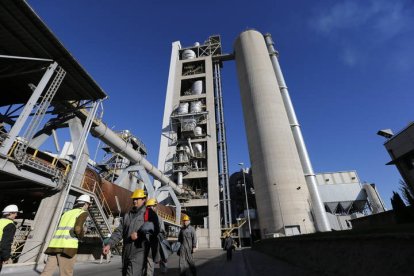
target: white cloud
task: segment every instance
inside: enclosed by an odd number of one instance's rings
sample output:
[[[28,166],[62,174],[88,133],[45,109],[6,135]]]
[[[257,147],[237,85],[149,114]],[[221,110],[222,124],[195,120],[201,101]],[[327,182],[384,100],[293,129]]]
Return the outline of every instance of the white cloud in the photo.
[[[320,35],[339,45],[339,51],[341,60],[348,66],[353,66],[357,65],[360,59],[357,57],[369,57],[376,50],[381,50],[400,47],[404,44],[412,45],[414,42],[414,5],[408,0],[367,0],[363,1],[353,0],[344,0],[346,1],[336,2],[330,7],[318,7],[310,21],[310,28]],[[407,67],[407,61],[401,62],[402,67]]]
[[[342,54],[341,58],[345,64],[351,67],[355,66],[357,63],[357,55],[355,51],[349,48],[345,48],[342,53]]]
[[[338,31],[342,31],[361,27],[365,29],[370,29],[389,38],[408,29],[412,29],[414,21],[414,12],[413,8],[405,4],[406,0],[385,1],[387,0],[364,1],[346,0],[348,1],[338,3],[327,9],[320,9],[313,19],[311,24],[314,29],[319,32],[328,35]]]

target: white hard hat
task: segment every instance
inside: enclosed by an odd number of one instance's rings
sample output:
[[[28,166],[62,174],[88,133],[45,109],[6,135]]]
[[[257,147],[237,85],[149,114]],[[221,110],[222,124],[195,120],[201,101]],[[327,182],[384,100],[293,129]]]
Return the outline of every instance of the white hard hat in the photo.
[[[3,210],[2,213],[15,213],[19,212],[17,205],[10,205],[6,206]]]
[[[91,200],[89,195],[82,195],[78,197],[76,201],[77,202],[83,202],[91,204]]]

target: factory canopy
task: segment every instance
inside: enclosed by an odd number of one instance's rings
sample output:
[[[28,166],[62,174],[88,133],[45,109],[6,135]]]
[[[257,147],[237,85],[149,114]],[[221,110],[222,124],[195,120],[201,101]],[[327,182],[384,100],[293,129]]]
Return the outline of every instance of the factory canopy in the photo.
[[[86,71],[82,67],[48,28],[25,1],[21,0],[0,0],[0,106],[13,104],[26,103],[32,93],[32,89],[28,84],[37,85],[42,77],[45,71],[50,64],[55,61],[67,72],[66,76],[59,89],[53,101],[80,100],[93,100],[102,99],[106,97],[105,93]],[[26,59],[4,57],[6,56],[23,57]]]

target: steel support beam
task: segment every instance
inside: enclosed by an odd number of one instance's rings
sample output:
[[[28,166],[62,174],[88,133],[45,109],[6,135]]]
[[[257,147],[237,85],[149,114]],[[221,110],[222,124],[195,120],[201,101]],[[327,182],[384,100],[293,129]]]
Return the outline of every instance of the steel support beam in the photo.
[[[19,116],[12,128],[8,134],[8,136],[4,142],[0,146],[0,155],[6,156],[21,130],[26,122],[34,107],[38,101],[43,91],[47,85],[58,65],[55,61],[48,68],[44,74],[42,78],[26,104]]]

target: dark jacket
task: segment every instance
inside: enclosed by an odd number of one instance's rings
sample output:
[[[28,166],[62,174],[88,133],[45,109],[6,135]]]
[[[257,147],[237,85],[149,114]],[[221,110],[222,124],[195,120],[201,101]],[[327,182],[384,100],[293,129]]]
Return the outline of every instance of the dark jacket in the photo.
[[[131,211],[126,214],[119,225],[112,234],[110,239],[108,243],[111,247],[115,246],[120,240],[123,240],[123,254],[124,258],[129,258],[134,255],[145,250],[146,245],[148,242],[148,237],[154,233],[147,233],[150,232],[159,232],[158,221],[154,219],[157,215],[150,214],[147,224],[153,221],[152,227],[153,231],[151,231],[151,227],[143,227],[145,223],[145,206],[141,206],[143,207],[137,208],[133,207]],[[131,235],[134,231],[138,233],[138,237],[136,241],[131,240]]]
[[[233,245],[233,239],[231,237],[227,237],[224,242],[224,249],[227,250],[231,250]]]
[[[0,261],[4,261],[8,260],[11,256],[11,248],[14,237],[16,230],[16,228],[15,223],[11,223],[6,226],[5,226],[3,230],[3,234],[2,238],[0,242]]]

